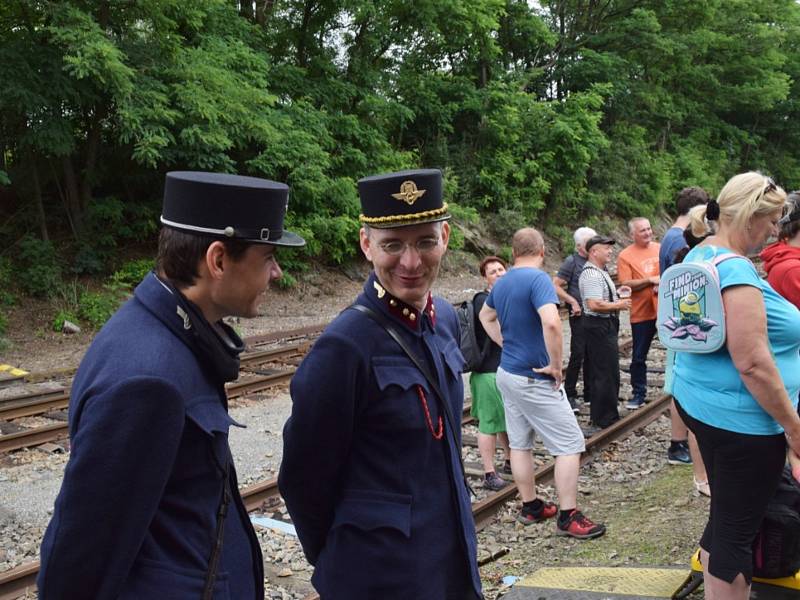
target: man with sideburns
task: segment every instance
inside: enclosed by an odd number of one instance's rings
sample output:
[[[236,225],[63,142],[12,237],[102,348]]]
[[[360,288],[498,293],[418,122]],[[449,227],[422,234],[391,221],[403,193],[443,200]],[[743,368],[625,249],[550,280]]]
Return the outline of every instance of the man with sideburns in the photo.
[[[290,191],[285,184],[257,178],[204,172],[170,172],[166,178],[156,270],[145,277],[132,296],[98,333],[81,363],[72,386],[69,411],[70,455],[52,518],[42,542],[38,590],[42,600],[91,599],[95,600],[212,598],[263,599],[263,561],[259,544],[241,497],[228,441],[229,426],[240,426],[229,416],[224,384],[237,378],[243,341],[222,319],[226,316],[255,317],[270,282],[282,276],[275,253],[278,246],[303,246],[303,239],[282,228]]]

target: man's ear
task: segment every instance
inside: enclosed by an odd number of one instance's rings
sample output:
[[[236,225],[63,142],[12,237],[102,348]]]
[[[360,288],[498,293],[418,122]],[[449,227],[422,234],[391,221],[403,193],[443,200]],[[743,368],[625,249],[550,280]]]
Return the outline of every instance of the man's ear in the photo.
[[[371,241],[364,227],[362,227],[359,232],[360,244],[361,249],[363,253],[367,260],[372,261],[372,254]]]
[[[443,245],[446,249],[449,241],[450,229],[449,223],[445,220],[442,224],[441,235]]]
[[[205,260],[205,265],[212,279],[221,279],[224,273],[225,265],[227,258],[224,244],[218,240],[211,243],[206,251]]]

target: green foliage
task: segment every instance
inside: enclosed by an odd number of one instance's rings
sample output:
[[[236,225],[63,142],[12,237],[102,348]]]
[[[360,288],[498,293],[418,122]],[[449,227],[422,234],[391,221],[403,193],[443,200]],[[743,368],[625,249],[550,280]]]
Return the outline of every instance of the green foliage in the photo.
[[[117,271],[113,273],[110,279],[111,283],[116,285],[122,288],[131,289],[137,285],[155,266],[155,260],[143,258],[129,261],[123,264]]]
[[[458,220],[486,219],[501,240],[526,223],[559,233],[598,215],[624,217],[670,210],[675,193],[685,185],[701,185],[714,192],[735,172],[755,167],[777,175],[790,189],[800,184],[800,46],[800,4],[783,0],[656,0],[596,2],[588,0],[413,0],[290,0],[249,4],[219,0],[114,2],[4,0],[0,5],[0,185],[3,191],[0,237],[14,243],[30,231],[46,231],[75,274],[100,274],[116,263],[124,246],[154,243],[165,170],[185,168],[243,173],[287,182],[292,188],[288,223],[309,241],[306,249],[280,253],[281,264],[300,273],[310,260],[337,265],[356,257],[359,205],[355,182],[368,174],[426,166],[445,170],[445,196]],[[51,253],[28,249],[25,259],[14,249],[20,284],[28,293],[45,294],[59,280],[61,264]],[[463,242],[454,230],[453,248]],[[42,273],[31,271],[40,257]]]
[[[114,313],[126,299],[128,295],[127,287],[112,282],[104,285],[102,290],[94,292],[88,290],[81,293],[78,302],[78,312],[80,317],[87,322],[94,328],[100,328]]]
[[[280,289],[285,290],[290,289],[296,286],[297,282],[296,278],[289,273],[288,272],[284,272],[281,278],[276,281],[276,283]]]
[[[72,312],[65,310],[59,310],[56,314],[53,319],[51,327],[54,332],[61,332],[63,329],[65,321],[69,321],[73,323],[77,323],[78,319],[77,315]]]
[[[127,205],[114,196],[97,198],[87,211],[86,230],[80,241],[72,267],[73,272],[77,274],[99,274],[104,272],[121,243],[146,240],[156,232],[157,214],[150,205]]]
[[[43,297],[52,297],[61,283],[61,269],[56,250],[51,242],[41,240],[29,235],[20,241],[17,257],[17,273],[19,283],[23,290],[34,296]]]

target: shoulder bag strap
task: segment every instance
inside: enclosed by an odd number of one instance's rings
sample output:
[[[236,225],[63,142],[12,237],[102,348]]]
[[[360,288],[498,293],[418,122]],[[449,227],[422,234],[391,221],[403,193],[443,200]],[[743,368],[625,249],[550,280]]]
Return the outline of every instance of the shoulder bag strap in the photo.
[[[416,355],[410,348],[399,333],[387,319],[367,306],[353,303],[349,308],[362,312],[382,327],[399,346],[423,375],[437,396],[440,400],[440,405],[445,415],[448,427],[455,451],[458,456],[464,483],[472,495],[476,496],[467,479],[461,452],[461,447],[455,435],[455,422],[445,395],[441,391],[437,378],[432,375],[426,365],[422,363]]]

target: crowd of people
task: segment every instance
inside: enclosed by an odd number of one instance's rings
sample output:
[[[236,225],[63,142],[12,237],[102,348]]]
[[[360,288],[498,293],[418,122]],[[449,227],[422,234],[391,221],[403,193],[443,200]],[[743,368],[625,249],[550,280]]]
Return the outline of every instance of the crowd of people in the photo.
[[[751,543],[787,457],[800,477],[800,312],[800,210],[770,178],[751,172],[732,177],[714,201],[696,187],[678,194],[678,218],[659,246],[647,218],[629,222],[632,243],[617,256],[618,287],[608,272],[617,240],[584,227],[575,231],[575,251],[552,278],[543,270],[545,243],[537,229],[524,227],[512,235],[512,266],[494,255],[479,264],[487,287],[474,300],[479,344],[488,351],[469,378],[487,489],[503,488],[502,474],[511,472],[523,504],[516,520],[525,525],[553,519],[555,534],[589,540],[607,532],[577,506],[578,478],[585,437],[619,420],[619,312],[630,311],[633,339],[629,411],[646,402],[647,355],[655,332],[660,270],[672,262],[706,260],[723,251],[737,256],[718,265],[728,335],[725,347],[709,354],[676,353],[668,358],[667,389],[675,397],[669,462],[694,464],[697,490],[710,496],[710,519],[700,542],[708,598],[746,598],[751,578]],[[38,586],[41,599],[99,598],[264,598],[263,558],[238,488],[227,432],[232,424],[223,383],[237,378],[242,340],[222,319],[226,316],[253,317],[270,282],[281,276],[275,247],[302,247],[304,240],[283,228],[289,187],[263,179],[208,173],[180,172],[167,174],[157,266],[94,340],[76,375],[69,406],[71,452],[53,514],[42,544]],[[483,599],[468,479],[462,459],[460,417],[465,399],[459,321],[452,305],[432,292],[451,235],[441,171],[426,169],[376,175],[357,182],[361,205],[359,247],[373,268],[358,298],[329,325],[302,362],[291,382],[292,412],[284,427],[279,487],[308,561],[314,566],[313,584],[323,599],[413,598],[419,600],[476,600]],[[555,458],[555,499],[538,496],[531,454],[535,435]],[[570,359],[564,376],[560,302],[570,307]],[[577,424],[579,372],[593,427],[584,433]],[[769,280],[761,279],[748,258],[776,233],[780,239],[761,253]],[[494,464],[498,443],[505,454],[501,469]]]

